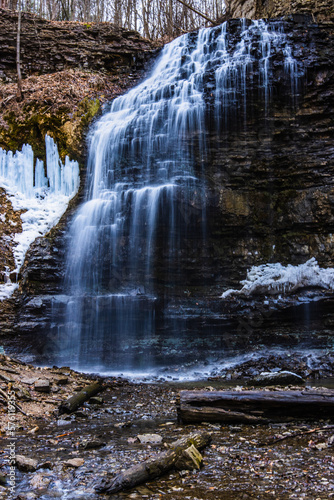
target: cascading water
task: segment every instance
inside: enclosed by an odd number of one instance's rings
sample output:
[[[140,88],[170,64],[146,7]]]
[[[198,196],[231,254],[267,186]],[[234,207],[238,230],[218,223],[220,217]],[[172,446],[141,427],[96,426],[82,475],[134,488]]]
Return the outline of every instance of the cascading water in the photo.
[[[280,24],[261,21],[240,21],[237,33],[229,34],[227,24],[182,36],[165,46],[149,77],[125,95],[117,98],[91,131],[85,201],[76,214],[70,232],[70,242],[65,286],[69,294],[65,324],[59,327],[60,357],[78,368],[92,368],[102,370],[137,369],[167,362],[164,358],[164,340],[156,334],[165,318],[156,316],[177,287],[187,288],[187,274],[179,255],[191,246],[191,242],[199,239],[205,256],[206,210],[206,189],[204,175],[207,158],[206,135],[209,129],[226,130],[232,122],[246,122],[248,109],[247,87],[251,84],[261,96],[264,117],[270,105],[271,89],[271,54],[281,53],[287,80],[296,85],[296,67]],[[173,330],[169,335],[178,339],[182,325],[173,321],[164,326]],[[152,352],[159,352],[159,361]],[[154,350],[145,348],[149,343]]]

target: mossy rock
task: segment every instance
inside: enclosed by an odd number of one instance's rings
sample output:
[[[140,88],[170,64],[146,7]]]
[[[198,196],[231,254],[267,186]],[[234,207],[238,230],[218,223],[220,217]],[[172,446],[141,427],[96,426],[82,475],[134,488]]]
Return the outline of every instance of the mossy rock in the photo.
[[[101,107],[99,99],[94,99],[84,98],[76,107],[75,111],[67,107],[60,107],[53,114],[48,105],[40,106],[30,103],[23,106],[21,116],[17,117],[15,113],[10,112],[2,116],[6,126],[0,127],[0,147],[11,151],[21,150],[23,144],[27,143],[32,146],[35,156],[40,159],[45,161],[45,135],[48,134],[54,139],[58,146],[60,156],[63,162],[66,155],[82,164],[85,156],[85,151],[83,147],[84,141],[84,137],[89,125],[95,116],[99,114]]]

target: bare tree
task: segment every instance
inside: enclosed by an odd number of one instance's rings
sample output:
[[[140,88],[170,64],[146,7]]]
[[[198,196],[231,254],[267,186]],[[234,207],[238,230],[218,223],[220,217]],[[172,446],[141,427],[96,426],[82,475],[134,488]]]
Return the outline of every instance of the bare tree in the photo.
[[[18,13],[17,34],[16,59],[17,71],[17,100],[20,101],[22,100],[22,85],[21,64],[21,59],[20,54],[21,48],[20,44],[21,28],[21,0],[19,0],[18,7]]]
[[[225,0],[0,0],[0,5],[16,10],[19,1],[21,2],[21,11],[30,12],[50,20],[78,21],[87,23],[94,22],[109,21],[120,27],[137,30],[145,37],[151,39],[161,38],[169,40],[183,33],[211,24],[222,17],[226,11]]]

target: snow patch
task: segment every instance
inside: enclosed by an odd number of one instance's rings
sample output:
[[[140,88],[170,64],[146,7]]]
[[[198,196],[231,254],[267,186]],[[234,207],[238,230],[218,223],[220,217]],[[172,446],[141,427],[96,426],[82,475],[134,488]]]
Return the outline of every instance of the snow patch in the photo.
[[[240,282],[243,286],[240,290],[230,289],[224,292],[220,297],[224,299],[232,295],[243,295],[247,296],[255,294],[268,294],[273,295],[290,293],[302,288],[311,287],[319,287],[330,290],[334,290],[334,269],[328,268],[320,268],[315,258],[312,258],[305,263],[297,266],[290,265],[284,266],[279,263],[254,266],[248,271],[246,279]]]
[[[63,165],[59,157],[58,149],[52,138],[46,135],[45,139],[46,149],[46,176],[43,161],[37,159],[35,166],[33,151],[31,145],[23,145],[22,150],[14,152],[0,149],[0,184],[6,191],[14,210],[27,210],[21,215],[22,223],[22,233],[16,233],[12,240],[14,245],[13,252],[16,266],[13,273],[18,273],[24,261],[25,255],[29,247],[37,237],[44,236],[50,229],[56,225],[65,211],[69,202],[78,191],[80,181],[78,163],[65,158],[65,165]],[[0,286],[0,300],[8,298],[18,286],[7,280],[5,284]]]

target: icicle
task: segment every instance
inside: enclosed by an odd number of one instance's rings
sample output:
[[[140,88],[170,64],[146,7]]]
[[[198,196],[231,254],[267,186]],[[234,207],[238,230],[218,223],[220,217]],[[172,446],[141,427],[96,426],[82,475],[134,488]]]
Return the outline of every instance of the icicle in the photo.
[[[24,145],[21,150],[14,153],[10,151],[6,152],[0,148],[0,185],[5,188],[13,206],[14,210],[26,210],[21,216],[22,222],[22,233],[15,233],[13,250],[16,267],[14,271],[18,272],[23,263],[26,252],[33,241],[39,236],[46,234],[57,223],[67,207],[68,203],[78,190],[79,186],[79,166],[77,162],[71,161],[66,157],[64,167],[58,155],[58,149],[52,138],[46,135],[47,178],[45,174],[43,161],[37,159],[34,170],[34,158],[33,151],[30,145]],[[0,285],[0,301],[10,296],[17,287],[17,284],[6,283],[6,285]]]
[[[48,180],[46,176],[45,177],[44,165],[43,161],[42,161],[38,159],[36,160],[35,171],[35,181],[34,185],[37,192],[43,192],[48,186]]]

